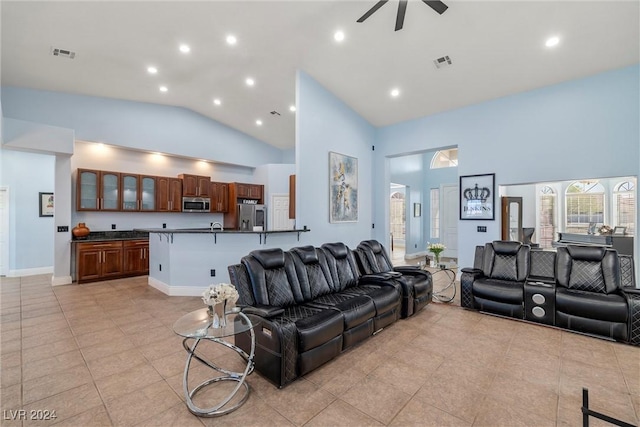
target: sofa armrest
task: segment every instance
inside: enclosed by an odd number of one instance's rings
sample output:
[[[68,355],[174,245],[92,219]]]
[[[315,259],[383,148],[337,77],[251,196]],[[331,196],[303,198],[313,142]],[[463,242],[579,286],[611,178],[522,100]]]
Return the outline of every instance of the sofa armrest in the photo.
[[[472,290],[474,281],[484,276],[483,270],[476,268],[463,268],[460,280],[461,299],[460,299],[462,307],[474,309],[474,304],[473,292]]]
[[[246,306],[242,308],[242,312],[246,314],[256,315],[257,316],[268,319],[275,317],[283,313],[284,309],[280,307],[267,306],[263,305],[259,305],[255,306]]]
[[[427,280],[431,280],[431,273],[416,266],[399,266],[394,268],[394,272],[397,272],[407,276],[422,276]]]
[[[361,276],[378,280],[387,280],[401,278],[402,274],[398,272],[390,271],[391,272],[376,273],[368,274]]]
[[[622,293],[627,301],[629,313],[629,343],[633,345],[640,346],[640,288],[623,288]]]

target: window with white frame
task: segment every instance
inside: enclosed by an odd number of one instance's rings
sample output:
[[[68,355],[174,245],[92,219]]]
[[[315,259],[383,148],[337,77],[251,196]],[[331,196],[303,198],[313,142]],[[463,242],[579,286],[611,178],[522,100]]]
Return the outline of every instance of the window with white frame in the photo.
[[[390,199],[390,231],[394,240],[405,240],[405,211],[406,207],[405,200],[405,194],[400,192],[392,192]]]
[[[630,181],[624,181],[614,187],[613,198],[613,215],[614,219],[613,224],[615,226],[625,226],[627,234],[633,234],[635,229],[636,207],[636,193],[635,184]]]
[[[432,188],[430,191],[430,238],[440,238],[440,213],[439,188]]]
[[[602,184],[597,181],[577,181],[570,184],[565,193],[566,213],[566,224],[565,231],[572,233],[587,233],[591,222],[600,225],[605,224],[605,190]]]
[[[458,151],[457,147],[452,149],[444,150],[437,151],[434,155],[431,162],[430,168],[432,169],[454,167],[458,167]]]
[[[539,193],[539,216],[540,220],[539,229],[537,233],[537,239],[541,248],[552,248],[552,243],[555,239],[555,235],[556,227],[555,223],[556,213],[556,192],[549,186],[544,186]]]

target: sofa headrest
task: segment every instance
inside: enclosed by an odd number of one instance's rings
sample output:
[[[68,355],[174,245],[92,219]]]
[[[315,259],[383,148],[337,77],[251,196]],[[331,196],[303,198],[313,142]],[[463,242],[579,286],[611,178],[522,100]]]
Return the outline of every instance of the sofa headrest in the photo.
[[[516,241],[493,241],[492,243],[495,254],[508,255],[516,255],[521,246],[521,243]]]
[[[336,259],[343,259],[347,257],[349,252],[349,249],[344,243],[338,242],[336,243],[332,243],[322,244],[322,248],[326,250]]]
[[[360,245],[370,248],[374,253],[381,253],[383,250],[382,245],[376,240],[368,240],[360,242]]]
[[[601,261],[604,257],[606,252],[606,248],[602,247],[580,246],[567,246],[567,249],[572,259],[576,260],[593,261]]]
[[[309,245],[310,246],[298,247],[291,249],[291,251],[298,255],[304,264],[313,264],[319,262],[318,256],[316,250],[313,246]]]
[[[254,257],[265,269],[272,269],[284,267],[285,261],[283,249],[277,248],[270,249],[258,250],[250,252],[250,255]]]

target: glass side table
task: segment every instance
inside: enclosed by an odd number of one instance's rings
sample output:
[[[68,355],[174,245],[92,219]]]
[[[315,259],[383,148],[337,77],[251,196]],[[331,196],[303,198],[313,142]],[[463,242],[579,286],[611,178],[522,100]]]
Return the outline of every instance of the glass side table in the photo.
[[[250,387],[245,378],[254,371],[255,340],[254,324],[246,315],[235,308],[226,314],[227,324],[224,328],[213,328],[213,318],[205,307],[183,316],[174,323],[173,328],[174,332],[184,338],[183,345],[188,354],[183,377],[183,385],[186,403],[190,412],[197,416],[208,417],[214,417],[224,415],[237,409],[245,403],[249,396]],[[202,340],[213,342],[229,348],[239,354],[246,362],[246,369],[242,372],[235,372],[224,369],[196,354],[196,349]],[[192,398],[201,390],[207,386],[218,383],[223,381],[233,381],[237,383],[229,395],[217,404],[209,408],[201,408],[195,405]],[[189,369],[193,358],[223,375],[208,379],[189,391],[188,383]],[[251,347],[249,355],[240,348],[224,339],[248,332],[251,338]],[[243,393],[233,405],[227,405],[239,392]],[[187,341],[194,340],[191,347]]]
[[[433,289],[432,298],[440,302],[450,303],[455,299],[456,293],[456,285],[455,285],[457,265],[447,265],[446,263],[442,263],[437,267],[431,267],[424,263],[421,262],[418,264],[421,269],[431,272],[433,283]],[[436,280],[440,274],[447,277],[438,281],[440,282],[444,281],[444,286],[440,286],[436,289]]]

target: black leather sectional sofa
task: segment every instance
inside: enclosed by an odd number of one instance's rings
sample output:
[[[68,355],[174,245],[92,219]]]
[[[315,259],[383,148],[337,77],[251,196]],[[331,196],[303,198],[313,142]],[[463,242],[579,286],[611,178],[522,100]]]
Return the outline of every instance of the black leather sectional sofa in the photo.
[[[560,247],[555,251],[536,250],[517,242],[495,241],[476,248],[474,268],[464,268],[461,278],[461,303],[463,307],[541,323],[640,346],[640,289],[635,288],[633,257],[618,254],[615,250],[597,246],[574,246]]]
[[[413,304],[415,288],[419,289],[418,293],[431,295],[432,283],[430,274],[415,268],[404,269],[405,274],[392,270],[369,274],[362,272],[358,266],[358,257],[369,256],[363,252],[357,255],[342,243],[330,243],[318,248],[307,246],[294,248],[288,251],[269,249],[253,251],[242,259],[240,264],[228,266],[230,277],[240,296],[238,303],[244,313],[254,317],[259,324],[256,330],[255,368],[277,386],[282,387],[332,359],[348,348],[364,340],[399,319],[408,308],[402,304],[411,301],[411,315],[431,301],[421,301],[418,307]],[[236,344],[247,351],[250,346],[249,334],[236,335]]]

